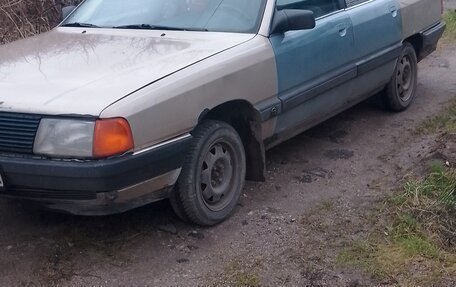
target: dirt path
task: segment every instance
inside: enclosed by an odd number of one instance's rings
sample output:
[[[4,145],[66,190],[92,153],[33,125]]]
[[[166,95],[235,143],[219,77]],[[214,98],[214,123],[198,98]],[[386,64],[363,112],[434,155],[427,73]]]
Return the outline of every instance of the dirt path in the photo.
[[[215,228],[201,229],[186,225],[176,220],[166,202],[153,205],[121,215],[101,218],[82,218],[29,210],[14,202],[0,201],[0,286],[194,286],[223,285],[228,283],[232,286],[368,286],[381,283],[358,271],[337,267],[336,256],[344,246],[369,232],[372,220],[370,211],[397,183],[408,170],[428,154],[432,143],[417,138],[413,131],[426,118],[442,110],[450,99],[456,96],[456,46],[447,44],[420,64],[419,95],[415,104],[406,112],[397,115],[385,112],[373,101],[364,103],[268,152],[268,174],[266,183],[248,183],[237,211],[233,218]]]

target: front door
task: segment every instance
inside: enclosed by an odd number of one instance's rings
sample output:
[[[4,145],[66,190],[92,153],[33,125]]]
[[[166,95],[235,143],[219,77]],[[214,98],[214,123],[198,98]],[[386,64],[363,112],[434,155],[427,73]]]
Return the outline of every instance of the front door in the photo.
[[[282,112],[278,119],[276,130],[278,134],[290,129],[297,130],[295,126],[309,127],[314,119],[321,119],[333,108],[338,108],[334,106],[343,99],[345,93],[351,93],[346,90],[336,96],[340,99],[333,101],[334,105],[329,101],[327,105],[318,102],[318,98],[322,95],[356,76],[356,69],[353,52],[354,42],[353,30],[349,15],[343,9],[338,0],[277,0],[277,9],[300,9],[313,11],[316,18],[316,27],[310,30],[292,31],[275,35],[271,35],[270,39],[275,55],[278,75],[279,97],[282,102]],[[308,101],[313,101],[309,106]]]

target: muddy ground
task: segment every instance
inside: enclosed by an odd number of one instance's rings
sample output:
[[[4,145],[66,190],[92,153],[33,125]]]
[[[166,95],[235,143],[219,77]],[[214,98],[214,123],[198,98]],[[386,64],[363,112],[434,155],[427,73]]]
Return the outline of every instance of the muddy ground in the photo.
[[[415,104],[406,112],[395,114],[383,111],[376,99],[361,104],[301,135],[267,152],[267,181],[263,183],[248,183],[235,215],[224,223],[212,228],[201,229],[178,222],[166,201],[116,216],[93,218],[76,217],[30,210],[16,202],[0,200],[0,286],[225,286],[394,286],[394,280],[378,280],[361,271],[336,264],[337,254],[352,242],[365,236],[374,228],[375,212],[387,194],[398,188],[402,178],[410,173],[426,159],[434,156],[438,143],[431,137],[420,136],[415,131],[422,121],[440,112],[456,94],[456,45],[448,43],[440,46],[437,52],[420,63],[419,90]],[[449,278],[447,284],[455,286],[456,280]]]

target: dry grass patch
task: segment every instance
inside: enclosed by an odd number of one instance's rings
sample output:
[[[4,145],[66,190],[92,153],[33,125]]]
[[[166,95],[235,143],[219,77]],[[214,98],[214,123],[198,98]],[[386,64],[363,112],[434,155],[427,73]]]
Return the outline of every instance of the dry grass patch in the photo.
[[[423,134],[434,134],[442,132],[450,133],[456,133],[456,98],[449,102],[448,106],[444,112],[434,117],[423,122],[418,128],[418,133]]]
[[[354,266],[362,269],[379,279],[401,286],[424,286],[456,284],[456,235],[456,170],[438,165],[433,165],[429,174],[425,179],[414,179],[407,181],[402,192],[386,201],[385,215],[390,217],[389,226],[384,227],[383,231],[373,235],[367,240],[355,243],[344,250],[338,255],[337,262],[343,266]]]
[[[257,268],[259,267],[260,263],[256,261],[252,263],[247,263],[240,260],[235,260],[226,265],[222,273],[216,276],[217,279],[211,283],[210,286],[221,286],[244,287],[258,287],[262,286],[260,277],[257,272]]]

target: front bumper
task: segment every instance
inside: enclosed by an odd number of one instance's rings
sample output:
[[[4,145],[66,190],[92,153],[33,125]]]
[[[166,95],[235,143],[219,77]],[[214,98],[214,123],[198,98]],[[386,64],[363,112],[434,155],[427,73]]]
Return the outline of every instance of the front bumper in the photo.
[[[418,60],[420,61],[429,55],[436,50],[438,41],[439,41],[445,31],[446,25],[443,21],[426,30],[421,33],[422,37],[422,48]]]
[[[131,154],[109,159],[88,161],[76,161],[54,160],[6,155],[0,155],[0,170],[4,183],[4,188],[0,190],[0,196],[28,201],[51,209],[78,215],[102,215],[118,213],[165,198],[169,195],[169,188],[173,186],[177,179],[185,156],[190,136],[188,136],[164,145],[161,145],[138,154]]]

